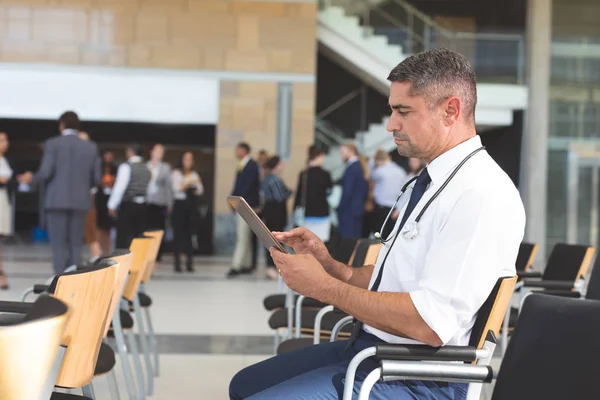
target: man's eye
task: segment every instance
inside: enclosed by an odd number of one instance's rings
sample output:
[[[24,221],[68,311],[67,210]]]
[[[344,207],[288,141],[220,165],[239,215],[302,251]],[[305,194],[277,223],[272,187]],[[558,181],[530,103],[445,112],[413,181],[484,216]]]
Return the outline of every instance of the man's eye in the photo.
[[[408,111],[398,111],[399,114],[404,117],[405,116],[408,114]]]

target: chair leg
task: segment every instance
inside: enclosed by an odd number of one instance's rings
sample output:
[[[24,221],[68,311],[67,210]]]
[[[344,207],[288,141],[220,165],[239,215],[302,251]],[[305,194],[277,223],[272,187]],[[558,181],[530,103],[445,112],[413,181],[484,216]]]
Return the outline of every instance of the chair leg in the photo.
[[[141,360],[135,336],[132,330],[127,330],[127,335],[133,359],[137,377],[137,386],[138,390],[139,398],[141,400],[145,399],[145,383]]]
[[[125,380],[126,385],[128,394],[130,399],[136,399],[136,385],[133,376],[130,362],[129,357],[127,353],[127,347],[124,340],[123,332],[121,331],[114,330],[115,338],[117,346],[117,351],[121,359],[121,363]]]
[[[148,396],[152,396],[154,392],[153,381],[154,375],[150,355],[150,350],[148,345],[147,336],[143,324],[143,320],[141,311],[141,307],[139,301],[139,297],[136,295],[133,302],[136,319],[138,330],[139,335],[145,362],[146,368],[146,372],[147,382],[146,380]]]
[[[158,348],[156,336],[155,334],[151,317],[150,307],[144,308],[145,320],[147,324],[150,342],[150,348],[153,353],[154,357],[154,376],[157,377],[159,376],[160,363],[159,358]]]
[[[114,368],[106,375],[107,378],[110,395],[112,400],[120,400],[120,396]]]
[[[82,388],[83,395],[91,399],[96,399],[92,384],[91,381],[90,383]]]

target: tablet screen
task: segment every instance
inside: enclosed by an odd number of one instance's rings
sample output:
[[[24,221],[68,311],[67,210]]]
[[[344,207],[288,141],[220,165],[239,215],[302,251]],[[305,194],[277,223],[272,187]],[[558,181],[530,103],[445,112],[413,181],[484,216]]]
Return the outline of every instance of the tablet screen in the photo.
[[[229,203],[234,209],[244,220],[256,235],[262,244],[268,249],[273,246],[283,252],[286,252],[284,248],[280,242],[278,242],[264,223],[255,212],[248,204],[243,197],[235,196],[229,196],[227,199]]]

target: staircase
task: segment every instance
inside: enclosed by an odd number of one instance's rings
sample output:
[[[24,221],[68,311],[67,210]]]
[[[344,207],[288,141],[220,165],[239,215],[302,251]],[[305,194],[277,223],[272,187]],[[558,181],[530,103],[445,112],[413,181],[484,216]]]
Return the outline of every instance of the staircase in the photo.
[[[388,72],[410,54],[410,50],[418,50],[443,46],[453,48],[466,55],[474,66],[478,75],[478,105],[475,112],[479,132],[491,127],[508,126],[513,124],[513,110],[525,109],[527,101],[527,89],[522,83],[524,67],[524,42],[522,36],[454,32],[437,25],[432,19],[421,13],[403,0],[373,0],[367,1],[340,0],[323,2],[318,16],[317,31],[320,52],[387,97],[389,89]],[[390,152],[396,147],[386,130],[387,116],[382,115],[381,123],[370,124],[366,132],[356,132],[355,142],[362,154],[371,157],[379,147]],[[335,143],[343,143],[345,139],[338,135],[331,148],[325,165],[338,177],[344,168]],[[317,139],[324,137],[326,131],[330,142],[336,135],[335,130],[321,124]],[[404,11],[393,16],[385,12],[384,3],[392,3]],[[369,20],[374,21],[390,23],[386,26],[368,25]],[[360,12],[360,17],[349,12]]]

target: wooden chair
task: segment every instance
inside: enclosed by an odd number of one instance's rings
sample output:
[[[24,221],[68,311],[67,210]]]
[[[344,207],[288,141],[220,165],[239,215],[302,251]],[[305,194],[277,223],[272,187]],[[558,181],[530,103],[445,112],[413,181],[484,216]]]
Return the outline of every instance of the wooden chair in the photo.
[[[56,298],[61,300],[69,306],[72,312],[61,342],[64,354],[58,354],[62,361],[55,383],[57,387],[72,389],[79,388],[83,389],[84,398],[94,398],[92,382],[102,340],[106,327],[109,322],[108,316],[119,269],[119,264],[111,260],[104,260],[97,265],[81,270],[60,274],[55,277],[48,290]],[[82,398],[77,396],[54,392],[51,399],[56,400]]]
[[[113,330],[117,344],[121,348],[125,347],[123,336],[118,334],[119,331],[124,332],[127,337],[133,360],[136,372],[137,384],[137,388],[139,399],[144,399],[147,393],[149,395],[153,393],[153,374],[150,359],[149,351],[141,320],[139,301],[137,294],[150,256],[154,239],[147,236],[144,236],[133,239],[129,249],[133,255],[128,279],[123,292],[121,307],[118,318],[113,318]],[[136,338],[133,331],[134,325],[133,319],[128,312],[129,304],[131,304],[137,320],[137,328],[144,355],[146,370],[146,377],[145,379],[139,350]]]
[[[153,230],[144,232],[145,237],[146,236],[152,237],[154,240],[149,253],[149,257],[138,293],[141,308],[142,308],[147,326],[147,332],[150,340],[150,348],[154,357],[154,374],[157,378],[159,375],[160,364],[157,341],[152,321],[150,310],[152,303],[152,299],[147,293],[146,289],[155,267],[158,254],[164,235],[164,230]]]
[[[368,394],[375,383],[380,380],[409,379],[424,379],[433,380],[437,373],[437,380],[446,380],[446,375],[451,376],[455,364],[447,362],[462,362],[472,364],[468,367],[480,366],[482,370],[488,371],[488,366],[493,354],[502,322],[508,308],[517,280],[517,276],[500,278],[479,311],[471,333],[469,346],[453,346],[433,347],[422,345],[381,344],[366,349],[358,353],[350,363],[346,375],[343,400],[351,400],[356,371],[361,362],[366,359],[374,356],[378,358],[380,366],[370,373],[364,381],[361,390],[359,399],[368,399]],[[466,400],[480,400],[482,388],[482,381],[477,381],[469,385]],[[445,370],[451,372],[440,372]]]
[[[597,334],[600,329],[600,301],[573,299],[535,294],[528,297],[523,306],[522,316],[519,320],[513,337],[503,358],[499,369],[491,398],[495,400],[525,400],[536,399],[553,400],[576,399],[600,399],[600,387],[595,381],[600,374],[600,341]],[[475,384],[490,383],[494,376],[494,372],[490,366],[473,365],[421,363],[412,361],[390,361],[381,366],[384,371],[382,375],[386,380],[407,379],[417,376],[421,380],[435,380],[470,382],[470,388]],[[373,377],[364,381],[359,399],[367,399],[371,384],[375,381]],[[473,398],[469,389],[468,400]]]
[[[120,302],[130,271],[134,256],[132,252],[128,250],[117,250],[110,255],[99,259],[96,264],[108,259],[118,263],[119,269],[109,310],[109,318],[112,322],[112,325],[107,323],[104,331],[104,339],[100,348],[98,359],[94,373],[95,377],[106,375],[109,383],[109,387],[112,399],[119,399],[118,387],[114,372],[114,367],[116,363],[115,351],[107,342],[107,337],[109,330],[112,326],[117,346],[117,352],[119,353],[129,397],[134,400],[136,394],[136,390],[128,355],[124,340],[122,329],[115,330],[114,326],[120,326],[121,315],[120,312]]]
[[[48,383],[51,371],[56,359],[69,316],[69,309],[65,303],[49,296],[41,296],[33,303],[7,302],[0,302],[0,311],[4,311],[14,305],[25,305],[28,310],[23,321],[15,325],[0,329],[0,398],[4,400],[16,400],[48,398],[54,385]]]

